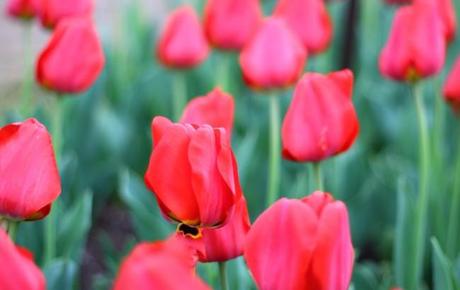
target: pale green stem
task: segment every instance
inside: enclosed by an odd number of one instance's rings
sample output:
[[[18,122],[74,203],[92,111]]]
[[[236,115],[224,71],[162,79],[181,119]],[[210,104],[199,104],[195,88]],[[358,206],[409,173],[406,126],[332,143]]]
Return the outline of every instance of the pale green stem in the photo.
[[[447,249],[446,249],[448,257],[452,258],[456,258],[458,247],[459,228],[460,226],[460,178],[458,178],[460,171],[460,149],[457,152],[456,164],[454,170],[454,176],[456,176],[454,183],[453,194],[452,198],[451,203],[450,215],[448,223]],[[460,126],[457,131],[458,131],[458,138],[457,147],[460,148]]]
[[[224,262],[218,262],[219,270],[219,274],[220,280],[221,290],[227,290],[229,289],[228,284],[228,282],[226,270],[226,263]]]
[[[56,204],[52,208],[50,214],[46,218],[44,222],[44,229],[45,233],[44,242],[44,266],[51,262],[56,255],[56,217]],[[62,156],[61,150],[62,142],[62,103],[63,97],[58,95],[55,100],[54,106],[52,112],[52,138],[54,147],[55,157],[59,168]]]
[[[267,206],[273,203],[277,198],[280,182],[281,149],[280,142],[280,113],[279,98],[276,94],[272,94],[269,96],[270,108],[270,131],[269,154],[269,168],[268,185],[267,202]]]
[[[316,185],[316,190],[323,191],[324,189],[323,177],[322,176],[321,164],[320,162],[316,162],[314,163],[313,164],[313,169]]]
[[[22,93],[20,109],[21,115],[26,116],[30,115],[30,108],[32,101],[32,88],[34,79],[33,70],[32,47],[31,39],[32,35],[32,23],[25,23],[26,27],[24,29],[24,37],[23,62],[24,60],[23,69],[24,73],[23,77],[22,88]]]
[[[426,112],[420,85],[413,84],[413,90],[416,106],[419,131],[419,191],[416,212],[416,217],[414,227],[414,241],[415,252],[413,264],[415,266],[414,273],[408,273],[410,276],[406,286],[407,290],[418,290],[423,270],[425,250],[425,239],[428,210],[429,186],[429,158],[430,156],[428,126]]]
[[[229,73],[230,57],[231,57],[230,53],[226,52],[219,52],[219,59],[218,68],[217,66],[218,71],[216,75],[217,77],[216,81],[216,85],[220,87],[223,91],[228,91],[229,89]]]
[[[182,112],[186,104],[187,100],[187,96],[186,77],[184,73],[185,72],[177,71],[174,76],[173,81],[173,86],[172,90],[173,96],[173,116],[175,121],[179,120],[182,114]]]

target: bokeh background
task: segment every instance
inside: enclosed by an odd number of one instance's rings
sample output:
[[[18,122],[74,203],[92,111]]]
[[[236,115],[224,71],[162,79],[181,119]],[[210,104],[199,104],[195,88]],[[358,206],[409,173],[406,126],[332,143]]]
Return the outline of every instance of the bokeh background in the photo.
[[[95,85],[85,94],[66,97],[63,107],[63,156],[60,163],[63,191],[55,206],[57,236],[56,259],[45,268],[49,289],[109,289],[122,259],[138,241],[163,239],[175,230],[160,215],[153,195],[144,187],[143,178],[151,149],[150,122],[155,115],[172,116],[171,99],[173,74],[157,62],[154,53],[157,36],[168,13],[182,2],[166,0],[97,0],[95,19],[106,57],[106,65],[103,73]],[[361,124],[359,138],[350,151],[324,163],[325,188],[348,205],[357,262],[354,270],[352,289],[362,290],[390,289],[396,282],[398,255],[394,245],[401,245],[410,233],[410,224],[404,223],[404,216],[410,210],[416,195],[418,143],[415,108],[408,86],[384,79],[378,71],[378,55],[386,40],[396,6],[387,6],[383,0],[328,1],[328,9],[334,21],[334,38],[329,51],[309,59],[306,70],[324,72],[350,67],[355,73],[354,101]],[[230,77],[229,90],[236,100],[236,116],[232,144],[238,160],[240,176],[252,221],[264,210],[268,148],[268,100],[263,92],[250,91],[242,81],[237,54],[228,54],[214,50],[205,63],[187,73],[188,98],[205,95],[217,85],[215,69],[222,61],[228,64]],[[458,37],[449,47],[445,68],[439,76],[427,80],[423,85],[428,112],[433,152],[430,195],[429,236],[435,236],[441,245],[445,244],[447,216],[455,179],[460,177],[453,166],[459,151],[459,122],[441,97],[440,88],[456,56],[460,54],[460,41]],[[23,77],[29,73],[28,58],[33,62],[50,35],[35,22],[29,32],[26,25],[4,15],[0,16],[0,125],[23,119],[19,111]],[[296,164],[283,160],[281,196],[301,197],[312,192],[314,187],[310,166],[305,164]],[[17,241],[33,250],[39,265],[43,257],[43,222],[21,223]],[[33,85],[34,117],[49,125],[53,94]],[[229,265],[231,289],[256,289],[240,257]],[[438,261],[427,238],[427,258],[424,277],[426,289],[447,290],[436,284],[432,263]],[[199,273],[211,285],[217,285],[217,264],[200,265]],[[454,275],[460,273],[460,261],[455,253],[443,253],[443,257],[452,265]],[[292,89],[281,93],[282,113],[286,111],[292,95]],[[275,1],[263,0],[265,14],[270,13]],[[202,12],[203,0],[189,1]],[[460,2],[455,0],[456,12],[460,16]],[[28,42],[27,33],[31,33],[33,39]]]

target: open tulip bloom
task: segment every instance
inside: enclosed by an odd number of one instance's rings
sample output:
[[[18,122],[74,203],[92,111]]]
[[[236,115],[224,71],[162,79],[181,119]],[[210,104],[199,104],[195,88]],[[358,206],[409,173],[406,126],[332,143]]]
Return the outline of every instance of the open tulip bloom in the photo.
[[[350,282],[354,260],[354,252],[351,239],[347,209],[344,203],[335,200],[327,193],[317,191],[302,199],[280,199],[258,217],[252,226],[247,237],[244,253],[244,257],[255,281],[260,290],[347,290]]]
[[[223,225],[234,209],[235,204],[241,199],[242,193],[240,187],[236,161],[224,128],[213,128],[208,125],[197,125],[174,123],[163,117],[155,117],[152,123],[153,149],[147,171],[145,175],[145,181],[149,189],[153,191],[163,214],[169,219],[179,223],[178,230],[197,238],[201,236],[201,227],[218,227]]]
[[[29,119],[21,123],[14,123],[4,126],[0,130],[0,219],[23,220],[34,220],[43,218],[49,213],[52,202],[58,197],[61,192],[61,184],[50,136],[45,127],[35,119]]]

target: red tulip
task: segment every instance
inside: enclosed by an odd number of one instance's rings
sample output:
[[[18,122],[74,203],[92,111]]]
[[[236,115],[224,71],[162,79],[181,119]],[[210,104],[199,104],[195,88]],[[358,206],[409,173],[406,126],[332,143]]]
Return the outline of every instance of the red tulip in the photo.
[[[77,18],[64,20],[58,25],[46,47],[41,53],[36,66],[36,76],[37,80],[42,86],[60,93],[79,93],[85,91],[95,82],[102,70],[105,62],[103,51],[93,24],[89,19]]]
[[[6,7],[7,14],[13,17],[25,19],[29,19],[34,17],[36,12],[35,11],[35,7],[32,0],[9,0]]]
[[[49,212],[51,207],[51,203],[58,197],[61,191],[60,179],[56,163],[50,136],[45,127],[35,119],[29,119],[21,123],[13,123],[5,126],[0,129],[0,177],[0,216],[13,219],[28,220],[40,219],[46,216]]]
[[[333,26],[323,0],[279,0],[274,12],[274,16],[284,19],[288,25],[297,35],[309,53],[318,53],[324,51],[328,47],[332,37]]]
[[[452,3],[452,0],[413,0],[414,3],[418,2],[423,3],[431,4],[433,9],[438,12],[444,26],[445,35],[447,42],[451,42],[455,38],[456,28],[456,20],[455,9]]]
[[[46,290],[46,282],[43,274],[39,268],[34,263],[32,255],[25,249],[16,247],[1,227],[0,228],[0,259],[2,266],[0,269],[0,289],[7,290]]]
[[[262,19],[262,15],[259,0],[208,0],[204,14],[204,26],[207,37],[210,43],[219,48],[234,50],[241,50],[248,41],[259,25]]]
[[[301,200],[282,198],[259,216],[248,233],[244,254],[245,259],[259,289],[312,290],[344,290],[348,289],[352,271],[354,254],[350,233],[347,209],[344,203],[335,200],[327,193],[317,192]]]
[[[185,289],[198,290],[206,290],[211,289],[194,273],[193,262],[193,254],[188,247],[175,238],[171,238],[165,241],[150,243],[144,243],[137,245],[121,265],[119,272],[114,284],[114,290],[130,290],[134,289],[139,290],[162,289],[179,290]]]
[[[199,126],[195,125],[174,123],[163,117],[155,117],[152,123],[152,132],[154,144],[148,168],[144,178],[149,189],[154,192],[160,207],[165,216],[181,223],[184,228],[195,227],[213,227],[223,224],[233,209],[235,204],[241,197],[236,162],[224,128],[212,128],[208,125]],[[188,230],[199,231],[199,229],[194,228]]]
[[[178,228],[177,237],[187,243],[196,252],[200,262],[221,262],[236,258],[237,257],[242,255],[245,241],[247,233],[250,227],[250,222],[247,209],[246,201],[243,196],[235,206],[234,212],[231,215],[226,223],[220,228],[203,228],[200,236],[194,236]]]
[[[318,73],[306,73],[296,86],[293,99],[284,119],[282,130],[283,156],[287,159],[295,161],[304,161],[317,162],[345,151],[354,143],[359,131],[359,122],[352,101],[353,73],[347,69],[323,75]]]
[[[267,18],[250,41],[244,48],[240,56],[240,63],[245,80],[251,87],[263,89],[275,89],[289,86],[295,83],[302,73],[306,60],[307,54],[298,38],[290,30],[287,26],[284,21],[274,18]]]
[[[446,101],[450,103],[453,107],[454,111],[460,114],[460,57],[458,57],[454,64],[454,65],[444,85],[443,92]]]
[[[446,45],[443,30],[443,25],[436,11],[432,5],[417,3],[412,5],[399,8],[395,16],[389,39],[380,56],[380,60],[379,64],[381,73],[386,76],[393,79],[403,81],[415,81],[419,79],[431,76],[439,72],[444,64]]]
[[[187,105],[180,120],[181,123],[187,123],[199,125],[204,125],[206,124],[218,128],[224,128],[230,138],[232,130],[234,117],[234,101],[232,96],[222,91],[218,88],[216,88],[206,96],[194,98]]]
[[[94,0],[74,0],[70,1],[56,0],[34,0],[37,14],[41,21],[43,26],[50,28],[54,28],[58,25],[60,21],[68,18],[79,17],[85,17],[83,18],[91,17],[94,7]]]
[[[209,48],[197,14],[191,6],[184,5],[173,12],[168,19],[165,28],[160,37],[157,49],[157,54],[158,58],[165,66],[184,69],[193,67],[205,60],[209,52]]]

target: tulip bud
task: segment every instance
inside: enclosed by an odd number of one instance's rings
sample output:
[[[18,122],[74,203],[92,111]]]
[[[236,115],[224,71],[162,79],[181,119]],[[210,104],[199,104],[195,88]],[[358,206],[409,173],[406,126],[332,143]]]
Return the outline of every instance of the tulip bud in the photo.
[[[297,35],[308,52],[313,54],[322,52],[327,49],[332,38],[332,34],[333,26],[323,0],[279,0],[274,12],[274,16],[282,18]]]
[[[46,282],[44,276],[39,267],[35,265],[32,254],[24,248],[16,247],[10,239],[5,231],[0,226],[0,259],[2,266],[0,270],[0,289],[9,290],[19,289],[24,290],[46,290]]]
[[[296,86],[293,99],[284,119],[282,130],[283,156],[287,159],[300,162],[317,162],[348,150],[355,140],[359,131],[359,122],[352,101],[353,73],[347,69],[324,75],[317,73],[306,73]]]
[[[45,127],[35,119],[29,119],[21,123],[13,123],[0,128],[0,177],[0,217],[4,217],[12,219],[27,220],[41,219],[49,213],[51,207],[51,203],[58,197],[61,192],[61,185],[50,136]]]
[[[274,18],[267,18],[253,37],[242,50],[240,57],[240,63],[244,78],[248,85],[254,88],[263,89],[274,89],[286,87],[295,83],[302,73],[307,56],[306,52],[298,38],[287,26],[283,20]]]
[[[206,35],[210,43],[215,46],[222,49],[237,50],[241,50],[256,30],[262,19],[262,15],[259,0],[208,0],[205,8],[204,17],[204,24]]]
[[[277,201],[257,218],[247,236],[244,253],[244,257],[257,285],[260,290],[281,289],[347,290],[349,286],[353,267],[354,252],[351,240],[347,208],[344,203],[334,200],[329,194],[318,191],[307,197],[300,200],[283,198]]]
[[[390,78],[401,81],[415,81],[421,78],[425,78],[436,74],[441,70],[444,63],[446,46],[442,21],[433,5],[423,4],[421,2],[399,8],[395,16],[388,41],[380,56],[379,64],[381,73]]]
[[[234,101],[232,96],[220,90],[220,88],[216,88],[206,96],[193,98],[187,105],[180,120],[180,123],[187,123],[199,125],[209,125],[215,128],[224,128],[226,131],[229,139],[231,136],[234,118]]]
[[[25,19],[30,19],[34,17],[36,12],[35,7],[33,3],[33,0],[9,0],[7,3],[6,10],[7,14],[13,17]]]
[[[451,42],[455,38],[456,28],[456,19],[455,10],[453,5],[452,0],[413,0],[414,4],[418,2],[424,4],[432,5],[432,9],[439,13],[439,15],[444,26],[445,37],[447,42]]]
[[[452,69],[448,76],[446,81],[444,85],[443,92],[445,100],[451,105],[453,109],[456,113],[460,114],[460,56],[456,60]]]
[[[44,87],[60,93],[79,93],[85,91],[95,82],[102,70],[105,62],[103,51],[93,24],[89,19],[77,18],[72,19],[67,19],[59,24],[47,45],[40,55],[36,67],[36,77],[38,82]]]
[[[91,18],[94,7],[94,3],[93,0],[74,0],[70,1],[58,0],[33,0],[35,3],[35,7],[39,18],[43,26],[49,28],[54,28],[58,25],[61,20],[68,18],[80,17],[87,18]]]
[[[199,126],[188,124],[173,123],[164,117],[155,117],[152,123],[152,132],[154,144],[148,168],[144,178],[149,189],[153,191],[163,213],[168,218],[180,223],[179,230],[190,231],[191,235],[199,237],[201,227],[214,227],[221,226],[227,219],[242,194],[239,185],[236,162],[224,128],[213,128],[208,125]]]
[[[157,54],[158,58],[165,66],[183,69],[190,68],[196,66],[205,60],[209,52],[209,48],[197,14],[191,6],[186,5],[177,9],[169,16],[164,29],[160,37],[157,48]]]
[[[130,290],[134,289],[138,290],[161,289],[179,290],[184,289],[185,285],[187,289],[196,290],[208,290],[210,289],[194,272],[193,253],[187,246],[177,239],[173,237],[165,241],[161,241],[152,243],[144,243],[137,245],[134,249],[122,263],[118,274],[114,284],[114,290]]]

